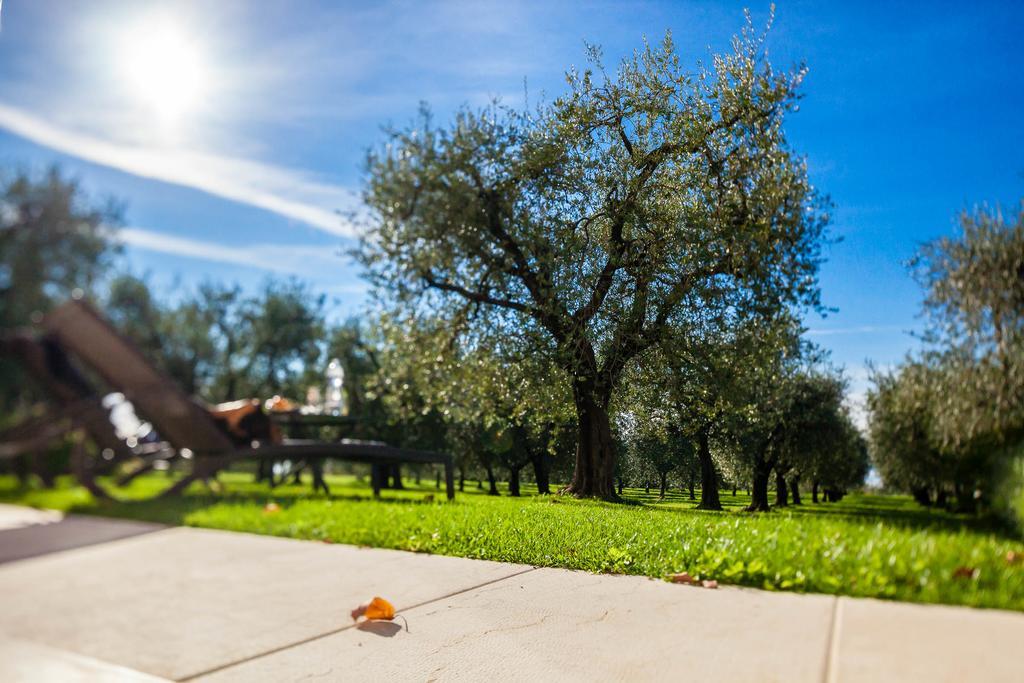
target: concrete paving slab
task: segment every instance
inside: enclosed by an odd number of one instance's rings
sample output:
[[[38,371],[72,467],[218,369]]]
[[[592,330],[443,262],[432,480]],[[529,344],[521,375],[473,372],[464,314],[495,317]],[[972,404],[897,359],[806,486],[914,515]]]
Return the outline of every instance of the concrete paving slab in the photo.
[[[165,525],[137,521],[73,515],[65,517],[58,512],[29,510],[35,515],[10,514],[8,510],[0,510],[0,564],[72,549],[109,542],[166,529]],[[24,523],[15,526],[19,520]]]
[[[55,648],[19,639],[0,637],[0,679],[6,683],[167,683],[164,679]]]
[[[1024,680],[1024,664],[1019,651],[1024,643],[1024,614],[1001,611],[889,602],[874,600],[841,598],[837,607],[835,636],[831,657],[830,683],[873,683],[918,681],[959,683],[965,681],[1016,682]]]
[[[351,626],[350,609],[377,594],[385,597],[402,609],[524,571],[522,566],[319,543],[189,528],[174,528],[127,539],[0,566],[0,633],[55,647],[167,678],[182,678]]]
[[[339,633],[202,677],[206,681],[387,680],[537,681],[554,679],[587,681],[708,680],[819,682],[824,678],[835,598],[734,589],[708,590],[635,577],[599,575],[550,569],[539,569],[455,596],[402,612],[394,622],[383,622]]]

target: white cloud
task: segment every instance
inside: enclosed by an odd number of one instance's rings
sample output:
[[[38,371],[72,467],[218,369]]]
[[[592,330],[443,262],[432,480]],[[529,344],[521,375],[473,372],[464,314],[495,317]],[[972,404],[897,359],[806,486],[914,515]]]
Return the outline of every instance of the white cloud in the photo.
[[[299,171],[248,160],[175,149],[151,148],[119,144],[53,125],[26,111],[0,103],[0,127],[33,142],[79,158],[139,176],[196,189],[220,197],[266,210],[309,225],[334,235],[350,237],[355,234],[354,227],[335,211],[351,209],[356,203],[356,195],[347,188],[320,182]]]
[[[267,244],[253,244],[245,246],[231,246],[176,236],[135,227],[118,230],[117,236],[122,242],[132,247],[154,252],[260,269],[275,273],[307,277],[318,274],[323,278],[337,279],[354,276],[351,265],[343,257],[339,249],[313,245]],[[339,285],[333,289],[344,289],[346,293],[356,293],[366,291],[361,283]]]
[[[806,331],[807,336],[824,336],[843,335],[866,334],[903,331],[907,328],[903,326],[891,325],[878,326],[874,325],[865,325],[863,326],[841,328],[811,328]]]

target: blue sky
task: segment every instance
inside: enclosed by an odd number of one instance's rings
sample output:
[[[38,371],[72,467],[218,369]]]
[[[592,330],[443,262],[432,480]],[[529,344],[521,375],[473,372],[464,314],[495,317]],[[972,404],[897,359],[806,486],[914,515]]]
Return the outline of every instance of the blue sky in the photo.
[[[584,40],[602,45],[609,65],[640,45],[644,35],[657,40],[670,28],[685,57],[693,62],[723,48],[742,25],[744,5],[763,23],[769,4],[720,2],[397,2],[361,3],[290,1],[147,2],[143,0],[3,0],[0,36],[0,164],[38,169],[57,161],[97,196],[114,196],[126,202],[126,267],[143,274],[167,297],[209,278],[254,287],[270,275],[298,275],[329,295],[336,317],[358,310],[365,294],[357,270],[340,255],[352,231],[342,213],[357,209],[362,157],[385,123],[403,124],[425,100],[442,120],[461,104],[481,104],[498,95],[510,104],[522,103],[525,78],[531,98],[562,92],[565,69],[583,61]],[[809,68],[801,110],[787,124],[792,146],[807,156],[812,181],[835,202],[833,232],[843,240],[829,249],[821,280],[824,301],[838,313],[808,319],[809,334],[850,370],[857,393],[863,389],[863,362],[893,363],[913,346],[920,294],[903,265],[921,242],[953,231],[956,212],[979,203],[1015,205],[1024,194],[1024,59],[1018,31],[1024,24],[1024,3],[830,3],[779,1],[769,49],[777,67],[805,61]],[[204,85],[175,100],[175,116],[154,116],[154,84],[138,82],[138,68],[168,30],[182,60]]]

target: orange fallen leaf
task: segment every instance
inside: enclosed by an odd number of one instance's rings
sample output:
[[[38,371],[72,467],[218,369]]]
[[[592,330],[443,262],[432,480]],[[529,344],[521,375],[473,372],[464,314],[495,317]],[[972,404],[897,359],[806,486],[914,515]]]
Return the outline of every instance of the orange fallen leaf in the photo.
[[[980,575],[980,570],[976,568],[966,566],[962,566],[953,571],[953,578],[977,579]]]
[[[704,588],[713,589],[717,589],[718,585],[717,580],[705,580],[700,583]]]
[[[369,620],[392,620],[396,614],[393,606],[390,602],[378,596],[372,599],[369,603],[363,604],[352,610],[351,615],[353,620],[358,620],[361,616]]]
[[[1005,558],[1007,563],[1012,565],[1013,564],[1024,564],[1024,551],[1007,551]]]
[[[265,514],[269,514],[279,512],[281,508],[276,502],[272,502],[265,505],[263,510]]]
[[[674,583],[679,583],[691,585],[697,585],[699,581],[686,572],[682,572],[671,575],[670,581]]]

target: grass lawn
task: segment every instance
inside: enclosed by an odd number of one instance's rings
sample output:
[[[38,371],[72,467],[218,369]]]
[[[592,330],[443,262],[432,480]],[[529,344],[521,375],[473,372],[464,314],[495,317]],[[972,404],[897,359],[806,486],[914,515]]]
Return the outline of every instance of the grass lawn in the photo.
[[[1009,551],[1024,552],[1024,541],[973,519],[920,508],[907,497],[857,494],[837,504],[805,504],[772,513],[750,514],[738,512],[750,499],[722,491],[725,513],[696,512],[687,496],[673,491],[664,502],[641,490],[626,490],[626,505],[536,495],[525,485],[523,498],[487,496],[470,483],[454,503],[446,503],[432,481],[403,491],[386,491],[381,500],[373,501],[368,484],[351,477],[329,477],[332,496],[312,495],[308,486],[283,486],[274,490],[252,483],[251,475],[239,472],[222,475],[223,490],[214,494],[196,485],[183,498],[132,503],[99,502],[66,479],[53,491],[20,488],[12,477],[0,477],[0,502],[237,531],[573,569],[663,577],[681,571],[720,582],[768,589],[825,593],[1024,610],[1024,563],[1007,561]],[[162,474],[136,481],[133,492],[142,493],[162,482]]]

